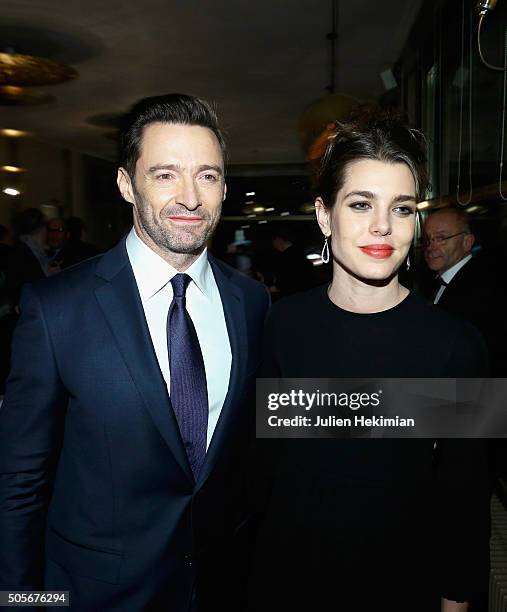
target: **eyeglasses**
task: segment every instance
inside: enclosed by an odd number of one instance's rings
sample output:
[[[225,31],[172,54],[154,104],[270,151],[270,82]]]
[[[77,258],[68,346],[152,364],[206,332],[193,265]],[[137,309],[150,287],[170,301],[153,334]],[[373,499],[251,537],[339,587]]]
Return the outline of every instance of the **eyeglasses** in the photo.
[[[429,237],[422,239],[422,246],[425,248],[429,247],[433,243],[440,245],[453,238],[457,236],[470,233],[465,231],[462,231],[455,234],[447,236],[434,236],[430,238]]]

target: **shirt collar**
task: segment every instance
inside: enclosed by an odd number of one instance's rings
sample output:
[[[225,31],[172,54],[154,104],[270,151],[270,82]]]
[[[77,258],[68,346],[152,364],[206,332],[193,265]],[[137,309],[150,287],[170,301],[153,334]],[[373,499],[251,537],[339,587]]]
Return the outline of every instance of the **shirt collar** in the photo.
[[[472,258],[472,254],[470,254],[455,264],[450,268],[440,275],[440,278],[448,284],[463,266]]]
[[[163,259],[142,241],[132,227],[126,239],[126,249],[136,280],[142,302],[144,303],[166,286],[178,271]],[[199,290],[207,297],[211,297],[212,285],[211,279],[212,271],[207,256],[207,249],[205,249],[186,271]]]

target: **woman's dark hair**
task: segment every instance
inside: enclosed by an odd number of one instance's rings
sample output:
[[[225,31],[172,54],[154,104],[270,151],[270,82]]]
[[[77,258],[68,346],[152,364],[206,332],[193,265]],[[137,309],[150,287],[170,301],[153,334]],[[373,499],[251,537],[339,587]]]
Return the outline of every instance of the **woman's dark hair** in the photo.
[[[348,122],[336,123],[328,136],[324,152],[320,159],[317,169],[315,181],[316,195],[321,197],[325,206],[329,208],[333,207],[338,192],[344,184],[347,167],[352,162],[363,160],[375,160],[393,164],[404,163],[410,168],[415,181],[417,199],[423,200],[428,184],[428,177],[426,167],[426,141],[421,132],[409,128],[402,120],[400,116],[384,110],[372,109],[362,112]]]
[[[192,125],[209,128],[217,138],[224,158],[226,147],[224,138],[218,126],[216,114],[209,104],[203,100],[189,95],[176,93],[145,98],[136,103],[121,121],[119,135],[119,160],[120,166],[126,169],[130,177],[134,178],[136,162],[139,158],[143,129],[153,123],[162,123]]]

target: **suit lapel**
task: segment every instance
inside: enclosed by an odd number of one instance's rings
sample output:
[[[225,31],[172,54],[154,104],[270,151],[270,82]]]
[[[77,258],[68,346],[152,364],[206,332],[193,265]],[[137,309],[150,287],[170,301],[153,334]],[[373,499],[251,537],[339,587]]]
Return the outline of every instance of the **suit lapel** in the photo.
[[[172,452],[181,468],[188,478],[194,480],[171,405],[164,379],[160,370],[149,332],[137,286],[126,251],[124,239],[113,249],[104,255],[98,264],[96,274],[103,279],[94,290],[98,301],[134,383],[155,425]]]
[[[220,452],[229,434],[237,414],[237,407],[240,403],[242,388],[245,373],[247,354],[247,333],[243,293],[230,279],[227,269],[221,267],[219,262],[210,256],[209,260],[219,289],[222,302],[231,349],[232,359],[228,391],[212,438],[206,456],[204,464],[197,482],[196,488],[199,489],[205,481],[216,463]]]

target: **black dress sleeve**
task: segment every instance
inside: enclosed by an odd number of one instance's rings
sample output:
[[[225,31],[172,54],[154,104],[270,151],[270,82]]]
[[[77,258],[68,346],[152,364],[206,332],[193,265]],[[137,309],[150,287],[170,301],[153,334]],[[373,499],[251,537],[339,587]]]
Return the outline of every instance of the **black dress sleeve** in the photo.
[[[488,441],[483,439],[443,439],[437,441],[435,459],[437,492],[436,503],[438,549],[434,557],[439,560],[440,590],[441,596],[454,601],[480,602],[487,596],[489,567],[490,508],[491,484]],[[444,376],[455,378],[482,378],[488,376],[488,361],[485,343],[479,333],[472,326],[464,325],[457,331]]]

